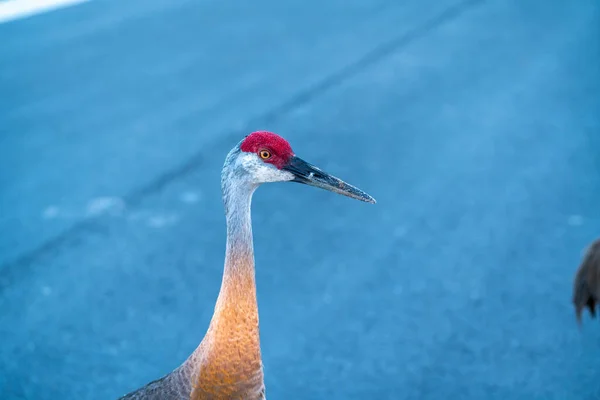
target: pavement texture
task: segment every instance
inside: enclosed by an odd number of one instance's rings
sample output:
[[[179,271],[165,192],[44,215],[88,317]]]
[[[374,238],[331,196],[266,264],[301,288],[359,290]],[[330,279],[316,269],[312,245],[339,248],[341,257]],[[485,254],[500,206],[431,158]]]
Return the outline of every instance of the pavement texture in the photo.
[[[0,25],[0,399],[113,399],[169,372],[185,359],[204,336],[220,285],[226,232],[219,183],[224,156],[246,133],[263,128],[288,138],[298,155],[372,194],[379,202],[373,206],[302,185],[274,184],[261,187],[254,197],[253,213],[262,350],[269,399],[600,399],[600,324],[587,317],[579,330],[571,303],[572,278],[585,247],[600,232],[600,4],[594,0],[566,1],[519,0],[287,1],[150,0],[146,1],[96,1]]]

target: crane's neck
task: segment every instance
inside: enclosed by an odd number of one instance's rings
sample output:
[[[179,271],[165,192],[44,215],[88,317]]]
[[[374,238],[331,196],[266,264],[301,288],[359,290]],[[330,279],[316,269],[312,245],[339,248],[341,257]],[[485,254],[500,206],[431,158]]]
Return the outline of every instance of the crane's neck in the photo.
[[[227,229],[226,255],[224,277],[231,277],[238,278],[250,276],[254,277],[254,264],[253,243],[251,219],[251,200],[256,186],[247,183],[237,185],[229,184],[224,185],[223,192]]]
[[[215,311],[215,317],[220,312],[226,310],[230,307],[244,313],[249,316],[258,314],[257,308],[255,278],[254,257],[251,218],[251,200],[256,186],[245,182],[233,182],[224,186],[223,193],[227,225],[227,238],[224,271],[222,283]]]
[[[193,383],[192,399],[216,398],[228,398],[261,399],[264,395],[263,375],[259,339],[258,309],[256,295],[253,246],[250,208],[252,195],[257,186],[229,176],[224,176],[223,191],[227,223],[227,239],[224,272],[221,287],[211,322],[205,337],[197,350]]]

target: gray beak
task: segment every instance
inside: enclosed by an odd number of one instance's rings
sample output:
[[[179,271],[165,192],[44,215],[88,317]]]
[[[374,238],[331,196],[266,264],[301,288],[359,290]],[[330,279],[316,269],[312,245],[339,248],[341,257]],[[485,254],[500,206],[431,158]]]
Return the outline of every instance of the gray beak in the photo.
[[[375,199],[363,191],[345,182],[340,179],[329,174],[310,164],[298,157],[292,156],[288,162],[282,169],[291,172],[294,176],[294,182],[310,185],[366,202],[372,203],[376,203]]]

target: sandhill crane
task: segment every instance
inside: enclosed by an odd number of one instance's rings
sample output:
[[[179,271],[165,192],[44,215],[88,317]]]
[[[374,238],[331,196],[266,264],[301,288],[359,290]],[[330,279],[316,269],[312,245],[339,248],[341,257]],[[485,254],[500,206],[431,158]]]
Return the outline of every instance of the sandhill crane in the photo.
[[[169,374],[121,398],[124,399],[266,399],[259,336],[259,323],[256,293],[251,216],[251,198],[256,188],[263,183],[284,181],[308,184],[366,202],[376,203],[370,195],[321,170],[297,157],[286,140],[271,132],[259,131],[248,135],[229,152],[224,163],[221,180],[227,227],[226,255],[222,282],[212,318],[203,340],[185,362]]]
[[[575,308],[577,320],[580,324],[583,310],[587,307],[594,318],[596,314],[596,306],[600,299],[600,239],[597,239],[589,246],[577,271],[574,282],[573,293],[573,301]]]

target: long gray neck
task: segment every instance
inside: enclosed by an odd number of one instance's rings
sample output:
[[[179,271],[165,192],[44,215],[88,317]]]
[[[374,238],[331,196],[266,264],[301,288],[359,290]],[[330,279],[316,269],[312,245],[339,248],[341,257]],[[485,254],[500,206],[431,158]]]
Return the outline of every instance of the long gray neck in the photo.
[[[227,227],[227,236],[225,266],[225,275],[241,271],[228,271],[228,269],[242,267],[242,265],[247,266],[248,262],[238,263],[235,260],[252,258],[252,268],[253,266],[253,243],[251,217],[251,204],[252,196],[256,188],[256,185],[247,181],[242,174],[234,169],[231,165],[226,164],[223,171],[222,178],[222,188]]]
[[[161,379],[151,383],[123,399],[186,399],[197,400],[202,399],[241,398],[252,400],[265,398],[265,392],[260,347],[254,264],[253,246],[250,208],[253,193],[257,185],[247,181],[244,171],[236,168],[235,159],[240,150],[233,150],[227,158],[222,175],[222,187],[227,225],[226,257],[222,284],[209,328],[203,340],[191,356],[176,370]]]
[[[227,225],[226,257],[222,283],[208,331],[193,357],[194,371],[193,377],[195,389],[191,393],[190,399],[195,400],[203,399],[242,398],[250,400],[264,398],[264,384],[260,348],[258,317],[250,206],[253,193],[256,188],[247,178],[247,174],[242,167],[236,164],[239,150],[233,150],[226,159],[222,175],[222,187]]]

